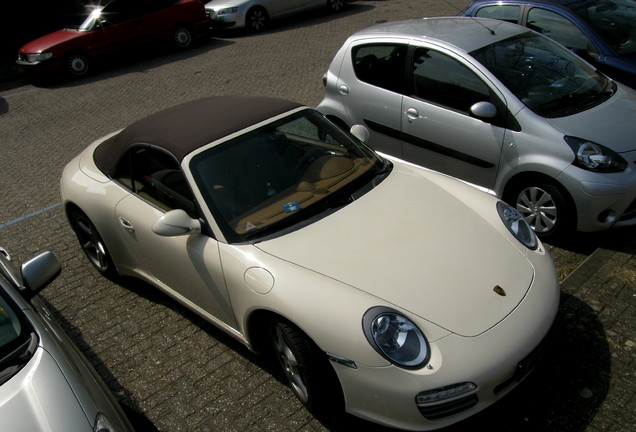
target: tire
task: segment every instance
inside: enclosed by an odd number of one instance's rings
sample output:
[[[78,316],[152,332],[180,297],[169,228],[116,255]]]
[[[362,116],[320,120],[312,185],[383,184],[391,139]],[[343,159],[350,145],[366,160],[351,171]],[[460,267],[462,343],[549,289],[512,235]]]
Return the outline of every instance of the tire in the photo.
[[[521,185],[513,188],[505,200],[517,209],[530,225],[538,236],[543,239],[549,239],[559,237],[570,231],[574,230],[576,224],[574,206],[569,199],[568,195],[559,187],[546,181],[539,181]]]
[[[101,236],[94,225],[84,213],[78,210],[73,210],[70,216],[71,225],[85,254],[93,266],[102,274],[107,277],[112,278],[117,277],[117,272],[109,252]]]
[[[281,319],[275,319],[270,326],[270,333],[273,352],[293,393],[307,409],[315,413],[338,412],[343,412],[343,397],[338,379],[325,354],[299,329],[288,321]]]
[[[260,32],[264,30],[268,25],[269,17],[267,12],[264,8],[260,7],[254,7],[247,12],[245,25],[248,29],[253,32]]]
[[[192,43],[193,38],[191,32],[188,28],[184,27],[179,27],[174,30],[173,35],[173,45],[178,49],[185,49],[189,47]]]
[[[89,72],[90,68],[91,62],[89,58],[86,54],[79,52],[75,52],[70,54],[65,57],[64,64],[65,72],[72,77],[80,77],[85,76]]]
[[[333,12],[337,12],[343,9],[344,5],[344,0],[328,0],[327,5],[328,9],[332,11]]]

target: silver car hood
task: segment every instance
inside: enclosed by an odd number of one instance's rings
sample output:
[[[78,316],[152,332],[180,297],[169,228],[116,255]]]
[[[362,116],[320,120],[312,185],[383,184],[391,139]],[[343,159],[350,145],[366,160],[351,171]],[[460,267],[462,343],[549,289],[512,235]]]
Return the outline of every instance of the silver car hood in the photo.
[[[636,115],[636,92],[619,84],[616,92],[610,99],[595,107],[573,115],[565,117],[546,119],[549,123],[564,134],[596,142],[620,153],[636,150],[636,141],[634,137],[636,133],[636,123],[634,119]]]
[[[1,429],[14,432],[63,431],[92,431],[92,427],[76,399],[64,376],[54,359],[40,346],[29,362],[14,376],[0,387],[0,417],[2,421]]]
[[[378,298],[378,305],[393,304],[457,334],[472,336],[483,333],[506,317],[522,301],[533,279],[534,271],[524,253],[493,227],[494,223],[503,224],[496,213],[494,198],[489,221],[477,214],[458,197],[444,190],[443,184],[457,181],[437,174],[396,162],[393,172],[376,188],[339,211],[309,226],[279,238],[258,243],[257,247],[268,253],[366,292]],[[457,189],[468,197],[483,193],[467,186]],[[499,285],[508,295],[502,296],[492,291]]]

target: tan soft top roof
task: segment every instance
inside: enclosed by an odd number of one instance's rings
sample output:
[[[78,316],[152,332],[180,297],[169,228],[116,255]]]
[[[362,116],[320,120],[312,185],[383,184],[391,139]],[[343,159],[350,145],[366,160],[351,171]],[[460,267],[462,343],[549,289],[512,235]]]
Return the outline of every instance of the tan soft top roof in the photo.
[[[145,144],[159,147],[170,153],[180,162],[188,154],[200,147],[260,122],[302,106],[298,103],[286,100],[266,97],[228,96],[219,96],[199,99],[181,104],[156,113],[135,122],[98,146],[94,154],[95,163],[107,176],[112,174],[119,159],[132,146]]]

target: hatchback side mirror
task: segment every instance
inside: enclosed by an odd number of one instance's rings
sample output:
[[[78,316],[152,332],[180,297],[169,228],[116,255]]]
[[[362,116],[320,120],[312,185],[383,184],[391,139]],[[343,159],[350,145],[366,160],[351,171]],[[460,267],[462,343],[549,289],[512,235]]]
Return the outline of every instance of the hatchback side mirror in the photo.
[[[474,116],[478,118],[494,118],[497,114],[497,109],[493,103],[483,101],[482,102],[478,102],[474,104],[470,107],[470,113]]]
[[[183,209],[176,209],[168,212],[162,216],[153,224],[152,229],[153,232],[159,235],[168,237],[186,235],[201,233],[201,222],[195,219],[192,219]]]

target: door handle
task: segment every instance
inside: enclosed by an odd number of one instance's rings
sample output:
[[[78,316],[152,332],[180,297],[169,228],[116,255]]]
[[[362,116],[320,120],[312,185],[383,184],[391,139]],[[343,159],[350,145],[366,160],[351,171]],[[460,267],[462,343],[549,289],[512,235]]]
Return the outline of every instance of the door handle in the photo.
[[[120,216],[119,219],[121,225],[128,231],[132,233],[135,231],[134,226],[126,219]]]
[[[349,94],[349,90],[348,86],[344,85],[342,85],[338,87],[338,90],[341,95],[347,95]]]
[[[406,110],[407,117],[409,122],[411,122],[415,119],[419,118],[419,112],[414,108],[410,108]]]

